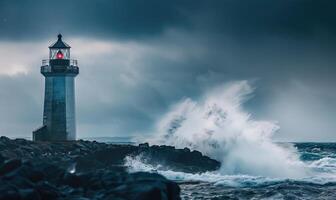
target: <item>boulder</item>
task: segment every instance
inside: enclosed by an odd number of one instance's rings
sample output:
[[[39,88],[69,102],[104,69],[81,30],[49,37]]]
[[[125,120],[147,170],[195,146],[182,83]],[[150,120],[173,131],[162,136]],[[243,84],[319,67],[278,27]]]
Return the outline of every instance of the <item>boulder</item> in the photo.
[[[145,172],[129,173],[124,165],[125,158],[129,156],[133,157],[140,156],[146,164],[157,166],[177,171],[195,173],[216,170],[220,167],[220,163],[204,155],[197,151],[192,151],[188,148],[182,149],[177,149],[171,146],[161,146],[155,145],[151,146],[147,143],[141,144],[137,146],[131,145],[119,145],[85,141],[81,140],[72,142],[34,142],[22,139],[18,139],[12,140],[5,137],[0,137],[0,200],[26,200],[35,199],[39,200],[52,199],[74,199],[83,200],[90,199],[143,200],[147,199],[166,200],[180,200],[180,187],[175,183],[158,174]]]
[[[34,189],[21,189],[20,188],[19,193],[21,200],[41,200],[41,198],[38,192]]]
[[[16,187],[10,186],[0,182],[0,200],[20,200],[21,198],[19,192]]]
[[[2,164],[0,168],[0,176],[2,176],[20,167],[21,165],[22,164],[20,159],[13,159],[9,160],[5,161],[6,162]]]

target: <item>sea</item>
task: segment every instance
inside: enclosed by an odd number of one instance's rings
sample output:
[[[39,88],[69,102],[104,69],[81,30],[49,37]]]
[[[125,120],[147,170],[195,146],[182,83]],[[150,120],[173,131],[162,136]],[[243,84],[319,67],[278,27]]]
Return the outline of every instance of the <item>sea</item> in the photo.
[[[214,172],[198,173],[186,173],[168,170],[164,171],[160,170],[158,166],[153,166],[143,163],[140,158],[129,158],[125,160],[125,164],[128,168],[130,172],[146,171],[147,172],[158,173],[178,183],[181,189],[181,198],[184,200],[270,200],[330,200],[336,200],[336,143],[323,143],[311,142],[289,143],[282,142],[275,144],[292,152],[293,150],[296,152],[305,172],[303,176],[301,174],[297,177],[265,176],[252,175],[247,173],[226,174],[219,170]],[[136,143],[132,141],[131,137],[106,137],[102,138],[84,138],[87,140],[94,140],[114,144],[126,144],[135,145]],[[277,162],[271,159],[267,162]],[[257,160],[259,155],[255,155]]]
[[[152,166],[148,164],[144,164],[140,158],[129,158],[125,160],[125,164],[128,168],[130,172],[146,171],[147,172],[158,173],[178,183],[181,189],[181,198],[185,200],[272,200],[316,200],[320,199],[327,200],[336,200],[336,143],[301,142],[299,143],[286,142],[274,143],[292,152],[296,152],[305,172],[303,176],[301,174],[297,177],[289,177],[263,176],[253,175],[246,173],[226,174],[219,170],[214,172],[198,173],[186,173],[168,170],[163,171],[157,166]],[[93,140],[113,144],[127,144],[134,145],[136,144],[131,137],[100,137],[98,138],[83,138],[87,140]],[[272,160],[271,159],[267,162],[276,162],[276,159]],[[258,159],[258,155],[254,156]]]
[[[152,134],[148,137],[144,137],[138,141],[153,144],[161,144],[173,146],[182,149],[186,147],[192,150],[198,150],[208,157],[221,161],[221,167],[217,171],[202,173],[185,173],[166,169],[158,165],[154,166],[142,163],[143,157],[125,158],[125,165],[130,172],[144,171],[158,173],[179,183],[181,190],[181,197],[185,200],[211,200],[232,199],[251,200],[256,199],[285,200],[308,199],[314,200],[318,199],[331,200],[336,200],[336,143],[308,143],[276,142],[275,138],[281,138],[281,122],[261,119],[250,113],[244,105],[253,95],[254,87],[247,81],[236,81],[213,88],[198,99],[185,98],[171,107],[164,115],[157,120]],[[309,139],[309,133],[305,136]]]
[[[202,173],[195,173],[195,174],[172,171],[160,171],[157,166],[152,166],[142,163],[141,160],[132,160],[124,164],[129,168],[130,172],[144,171],[158,173],[171,180],[178,182],[181,189],[181,196],[183,200],[245,200],[257,200],[261,199],[266,200],[302,200],[300,199],[315,200],[319,199],[328,200],[336,200],[336,143],[281,143],[282,146],[291,146],[291,151],[294,147],[299,154],[299,158],[303,165],[303,169],[307,174],[296,177],[291,177],[261,176],[241,173],[231,174],[225,174],[221,171]],[[269,162],[273,162],[271,159]]]
[[[182,191],[182,199],[254,199],[282,199],[286,200],[305,199],[309,199],[314,200],[319,199],[332,200],[336,199],[336,143],[296,143],[292,145],[297,148],[301,160],[311,172],[311,174],[305,177],[295,178],[274,178],[262,176],[253,176],[245,174],[227,175],[214,174],[212,173],[201,175],[194,178],[190,177],[190,180],[184,180],[181,176],[180,183]]]

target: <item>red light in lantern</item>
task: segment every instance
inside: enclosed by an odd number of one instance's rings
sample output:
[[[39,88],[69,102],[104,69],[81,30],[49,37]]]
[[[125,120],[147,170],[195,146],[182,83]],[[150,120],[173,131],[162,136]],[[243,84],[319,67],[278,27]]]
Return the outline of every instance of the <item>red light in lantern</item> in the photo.
[[[56,58],[59,59],[63,59],[63,54],[60,50],[56,55]]]

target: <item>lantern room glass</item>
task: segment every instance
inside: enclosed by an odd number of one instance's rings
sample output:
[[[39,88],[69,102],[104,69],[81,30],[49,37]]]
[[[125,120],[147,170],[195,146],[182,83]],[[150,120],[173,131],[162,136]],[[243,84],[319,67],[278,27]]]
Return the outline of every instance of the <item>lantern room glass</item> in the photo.
[[[58,59],[57,56],[57,54],[59,51],[62,52],[63,56],[63,59],[69,60],[70,58],[70,49],[68,48],[64,48],[60,49],[56,48],[50,48],[49,57],[49,59],[53,60],[54,59]]]

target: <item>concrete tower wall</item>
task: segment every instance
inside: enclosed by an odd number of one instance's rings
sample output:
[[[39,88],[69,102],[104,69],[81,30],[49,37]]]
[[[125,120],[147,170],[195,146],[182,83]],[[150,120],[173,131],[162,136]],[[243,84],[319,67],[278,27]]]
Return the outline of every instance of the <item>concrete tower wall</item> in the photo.
[[[65,76],[66,90],[66,118],[67,124],[66,128],[67,136],[67,140],[75,140],[76,138],[76,122],[75,103],[75,84],[74,77],[68,77],[70,76],[66,77]]]
[[[75,140],[76,138],[75,108],[74,77],[72,76],[47,76],[45,79],[45,95],[44,108],[43,123],[47,128],[49,135],[49,140]]]

